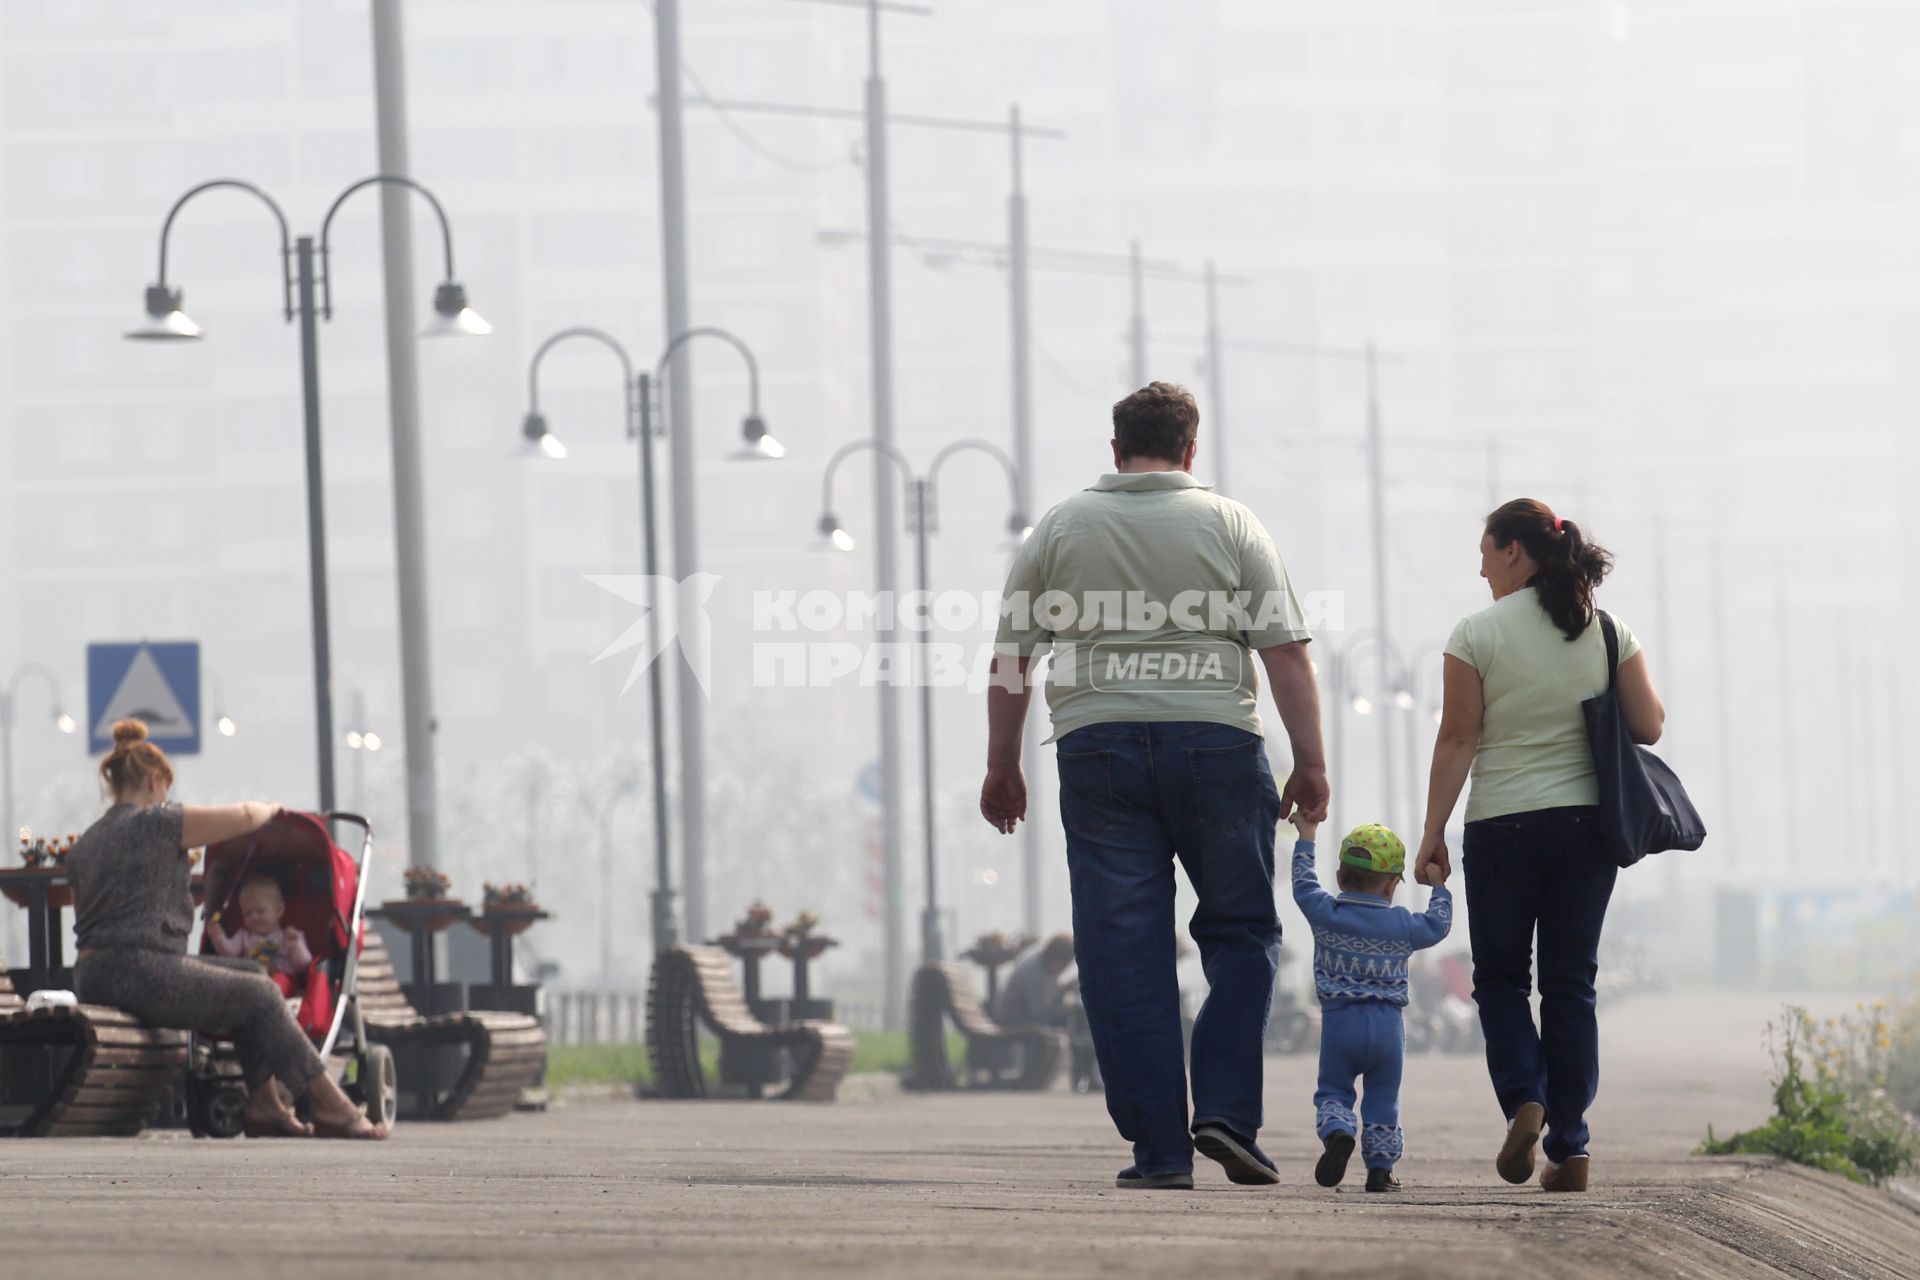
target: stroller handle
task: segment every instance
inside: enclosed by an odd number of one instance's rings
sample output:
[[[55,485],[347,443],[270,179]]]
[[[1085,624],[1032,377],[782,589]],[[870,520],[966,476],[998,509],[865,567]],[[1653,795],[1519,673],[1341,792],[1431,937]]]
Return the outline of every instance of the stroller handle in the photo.
[[[371,822],[365,817],[355,813],[343,811],[328,811],[320,815],[324,821],[348,823],[360,827],[365,835],[371,837]]]

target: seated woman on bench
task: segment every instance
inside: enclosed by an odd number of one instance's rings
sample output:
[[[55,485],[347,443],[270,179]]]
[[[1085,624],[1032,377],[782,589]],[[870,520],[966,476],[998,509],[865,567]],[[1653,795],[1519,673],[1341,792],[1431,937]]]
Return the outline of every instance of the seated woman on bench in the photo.
[[[373,1125],[337,1086],[305,1033],[295,1023],[280,992],[255,960],[187,955],[194,914],[187,850],[246,835],[272,821],[276,807],[255,802],[215,807],[186,807],[167,802],[174,775],[170,763],[137,719],[114,725],[114,747],[99,768],[115,802],[80,838],[66,862],[75,897],[76,987],[81,1001],[118,1008],[153,1026],[193,1030],[233,1039],[251,1092],[243,1126],[248,1137],[385,1138],[387,1127]],[[313,1125],[304,1124],[287,1106],[278,1087],[310,1100]]]

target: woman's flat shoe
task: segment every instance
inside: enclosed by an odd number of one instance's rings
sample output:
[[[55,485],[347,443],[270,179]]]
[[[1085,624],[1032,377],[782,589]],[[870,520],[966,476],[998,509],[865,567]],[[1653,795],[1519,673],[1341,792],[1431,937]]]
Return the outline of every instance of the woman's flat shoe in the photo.
[[[1517,1185],[1527,1183],[1533,1176],[1536,1160],[1536,1149],[1544,1122],[1544,1108],[1537,1102],[1528,1102],[1520,1105],[1511,1121],[1508,1133],[1496,1160],[1497,1171],[1505,1181]]]
[[[1590,1159],[1585,1155],[1576,1155],[1559,1164],[1549,1161],[1541,1172],[1540,1181],[1543,1190],[1550,1192],[1585,1192],[1588,1188]]]
[[[272,1120],[243,1119],[243,1135],[248,1138],[305,1138],[313,1136],[313,1130],[290,1113]]]

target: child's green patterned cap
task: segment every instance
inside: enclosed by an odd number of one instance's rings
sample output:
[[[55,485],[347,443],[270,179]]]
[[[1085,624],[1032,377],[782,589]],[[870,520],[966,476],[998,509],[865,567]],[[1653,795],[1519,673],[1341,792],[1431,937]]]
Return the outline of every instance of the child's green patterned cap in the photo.
[[[1366,824],[1351,831],[1341,842],[1340,862],[1344,865],[1400,877],[1404,876],[1406,857],[1405,847],[1401,839],[1382,824]]]

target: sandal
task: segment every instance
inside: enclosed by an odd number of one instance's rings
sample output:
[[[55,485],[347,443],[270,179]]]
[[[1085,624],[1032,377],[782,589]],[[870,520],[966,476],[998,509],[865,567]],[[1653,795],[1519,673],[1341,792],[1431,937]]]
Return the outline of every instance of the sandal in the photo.
[[[242,1132],[246,1138],[305,1138],[313,1136],[313,1129],[302,1122],[290,1111],[271,1119],[243,1118]]]
[[[343,1124],[327,1122],[316,1118],[313,1125],[313,1136],[324,1139],[353,1140],[385,1140],[389,1135],[390,1129],[372,1124],[364,1114],[356,1114],[353,1120]]]

